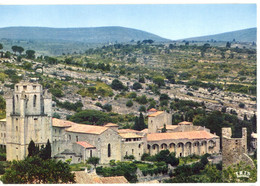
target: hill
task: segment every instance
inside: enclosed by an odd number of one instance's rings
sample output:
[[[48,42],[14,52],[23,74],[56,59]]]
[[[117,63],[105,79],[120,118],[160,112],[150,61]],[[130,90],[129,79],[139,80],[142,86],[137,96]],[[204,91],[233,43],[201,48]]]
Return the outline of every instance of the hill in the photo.
[[[135,29],[113,26],[115,27],[104,27],[82,28],[59,28],[37,27],[12,27],[0,28],[0,39],[6,38],[4,39],[27,40],[47,40],[54,41],[52,40],[59,41],[75,41],[87,43],[99,43],[118,42],[120,43],[125,42],[129,42],[133,40],[136,41],[140,40],[151,39],[158,42],[169,41],[166,39],[158,36],[147,32]]]
[[[233,41],[234,38],[236,40],[234,41],[247,42],[256,42],[256,28],[251,28],[247,29],[239,30],[237,31],[227,32],[219,34],[205,36],[197,37],[187,38],[184,40],[189,41],[208,41],[212,40],[221,41]]]

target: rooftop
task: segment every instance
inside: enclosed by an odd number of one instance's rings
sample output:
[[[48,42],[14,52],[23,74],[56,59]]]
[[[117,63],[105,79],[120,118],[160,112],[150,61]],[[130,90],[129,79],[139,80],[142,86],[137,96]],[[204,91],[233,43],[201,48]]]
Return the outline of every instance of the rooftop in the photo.
[[[107,124],[103,126],[105,127],[118,127],[118,125],[113,123],[107,123]]]
[[[217,137],[219,137],[206,131],[190,131],[188,132],[181,132],[163,133],[156,133],[148,134],[147,137],[147,141],[155,141],[166,140],[183,139],[190,139],[188,140],[197,139],[209,139]]]
[[[163,111],[158,111],[154,113],[153,113],[147,116],[150,117],[155,117],[165,112]]]
[[[142,131],[139,131],[131,129],[120,129],[119,128],[118,133],[138,133]]]
[[[154,108],[152,108],[147,111],[149,112],[156,112],[158,111]]]
[[[75,180],[77,184],[124,184],[129,183],[124,176],[105,177],[101,177],[95,174],[89,174],[84,171],[75,171]]]
[[[92,134],[100,134],[107,130],[108,129],[107,127],[99,126],[90,125],[84,124],[75,124],[77,125],[72,125],[71,127],[66,129],[67,132],[85,133]]]
[[[70,126],[77,124],[75,123],[70,121],[58,119],[56,118],[52,118],[52,126],[57,127],[61,127],[65,128],[66,127],[72,127]]]
[[[178,125],[166,125],[166,129],[168,130],[172,130],[178,127]],[[163,126],[161,127],[159,128],[161,129],[165,127]]]
[[[141,138],[143,137],[134,133],[119,133],[119,135],[123,138]]]
[[[181,121],[183,122],[178,123],[178,125],[193,125],[193,123],[191,122],[185,121]]]
[[[96,148],[96,147],[84,141],[79,141],[76,143],[87,149],[92,149]]]

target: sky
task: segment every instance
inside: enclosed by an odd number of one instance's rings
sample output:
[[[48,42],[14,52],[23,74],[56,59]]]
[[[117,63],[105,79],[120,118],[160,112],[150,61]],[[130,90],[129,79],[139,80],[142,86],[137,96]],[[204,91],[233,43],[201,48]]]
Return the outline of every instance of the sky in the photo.
[[[168,39],[179,39],[220,33],[237,30],[255,27],[257,26],[256,4],[126,4],[113,4],[107,5],[101,4],[95,5],[0,5],[0,27],[21,26],[35,26],[60,28],[77,27],[119,26],[138,29],[152,33]]]

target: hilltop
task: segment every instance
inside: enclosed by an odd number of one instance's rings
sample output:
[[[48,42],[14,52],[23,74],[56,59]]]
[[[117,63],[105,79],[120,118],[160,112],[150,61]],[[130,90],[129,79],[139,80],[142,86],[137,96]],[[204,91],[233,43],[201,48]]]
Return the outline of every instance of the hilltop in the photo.
[[[154,34],[139,30],[130,28],[120,27],[114,26],[112,27],[103,27],[81,28],[59,28],[37,27],[12,27],[0,28],[0,38],[26,40],[45,40],[54,41],[52,40],[59,41],[76,41],[88,43],[99,43],[120,42],[118,43],[149,39],[160,42],[169,41],[166,39],[161,37]]]
[[[218,41],[233,41],[235,38],[235,41],[244,42],[256,42],[256,28],[248,28],[250,29],[245,29],[241,30],[228,32],[212,35],[198,37],[194,37],[185,39],[187,41],[209,41],[213,40]]]

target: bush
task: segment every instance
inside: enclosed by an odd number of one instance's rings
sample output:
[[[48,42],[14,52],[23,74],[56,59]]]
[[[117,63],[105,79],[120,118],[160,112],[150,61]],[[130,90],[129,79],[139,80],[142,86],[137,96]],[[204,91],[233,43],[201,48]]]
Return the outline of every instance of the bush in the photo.
[[[122,82],[117,79],[114,79],[112,82],[111,87],[112,89],[117,90],[127,90],[127,87],[124,86]]]
[[[245,104],[243,103],[239,103],[239,107],[241,108],[245,108]]]
[[[142,105],[140,106],[138,111],[141,112],[146,112],[146,107]]]
[[[133,84],[133,89],[135,90],[142,89],[142,85],[140,83],[136,82]]]
[[[109,112],[112,111],[112,105],[110,104],[106,104],[103,106],[103,110],[104,109]]]
[[[147,104],[148,102],[148,101],[145,95],[144,95],[137,97],[136,100],[139,104]]]
[[[132,100],[128,100],[126,103],[127,108],[128,107],[132,107],[133,105],[133,104]]]

